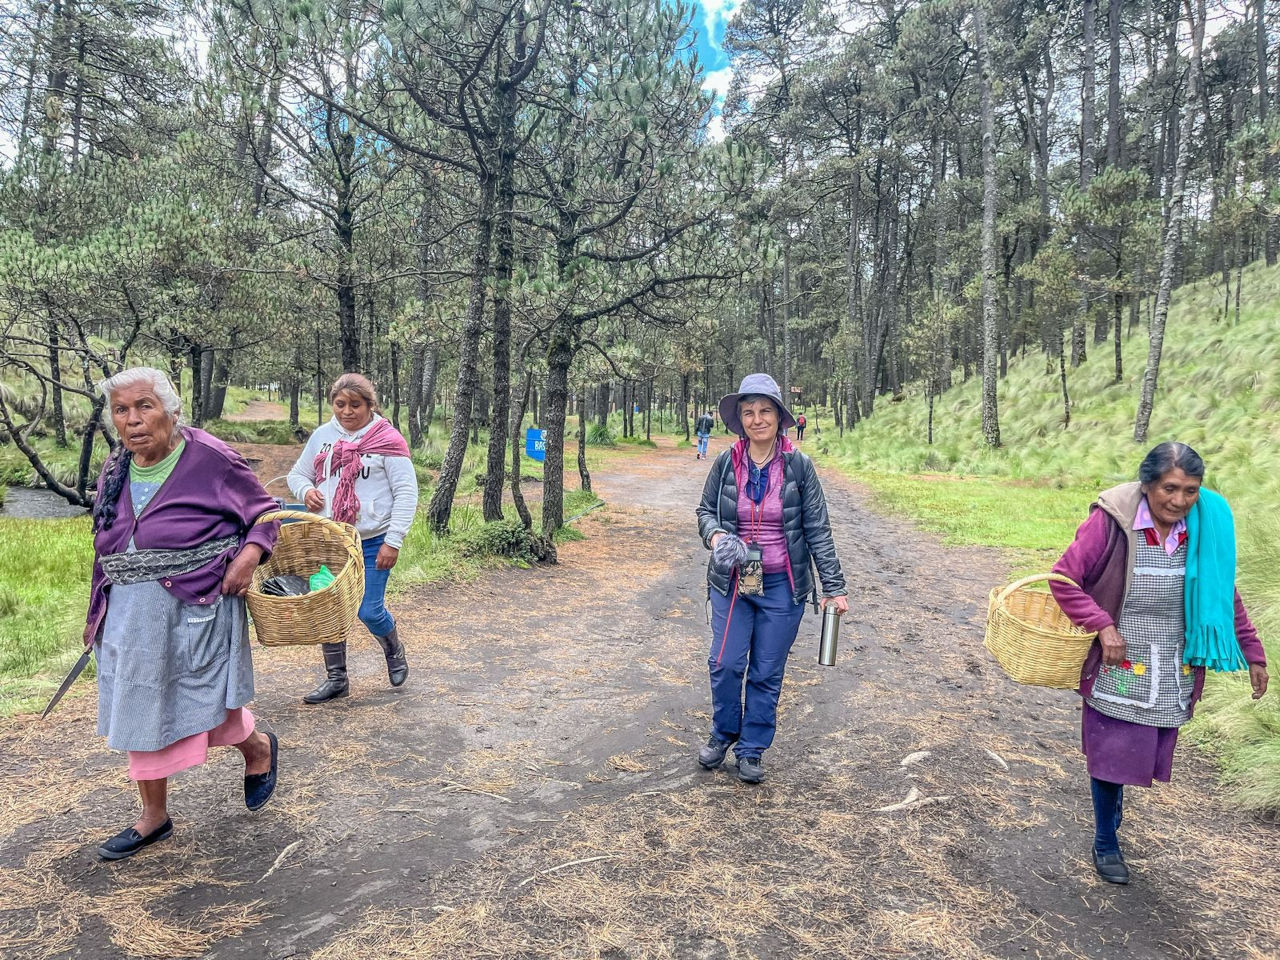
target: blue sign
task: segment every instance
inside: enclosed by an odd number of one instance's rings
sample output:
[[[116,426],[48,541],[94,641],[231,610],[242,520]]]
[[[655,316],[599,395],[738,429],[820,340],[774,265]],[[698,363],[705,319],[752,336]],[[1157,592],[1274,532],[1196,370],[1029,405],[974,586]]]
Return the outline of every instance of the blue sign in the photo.
[[[529,428],[526,432],[526,442],[525,453],[531,459],[540,462],[545,461],[546,443],[541,429]]]

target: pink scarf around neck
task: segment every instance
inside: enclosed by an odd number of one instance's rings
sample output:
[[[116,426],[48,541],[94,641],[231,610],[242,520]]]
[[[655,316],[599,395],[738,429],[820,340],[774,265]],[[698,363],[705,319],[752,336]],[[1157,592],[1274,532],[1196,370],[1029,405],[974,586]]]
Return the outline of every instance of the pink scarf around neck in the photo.
[[[360,503],[355,493],[355,482],[361,471],[361,459],[362,455],[411,456],[406,442],[387,419],[381,418],[357,441],[338,440],[333,446],[331,454],[318,453],[313,463],[317,485],[332,475],[339,478],[331,502],[331,517],[339,522],[354,523],[359,515]]]

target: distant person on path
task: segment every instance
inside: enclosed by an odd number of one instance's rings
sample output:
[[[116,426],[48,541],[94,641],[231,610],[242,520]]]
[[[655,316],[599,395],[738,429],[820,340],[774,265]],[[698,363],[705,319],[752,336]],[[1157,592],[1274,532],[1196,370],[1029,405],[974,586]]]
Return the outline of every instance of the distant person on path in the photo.
[[[696,459],[702,460],[707,457],[710,434],[714,428],[714,419],[710,411],[699,416],[695,425],[695,431],[698,441]]]
[[[830,604],[843,613],[848,607],[845,580],[835,551],[824,493],[810,459],[796,449],[781,431],[795,422],[774,379],[762,373],[745,376],[738,392],[725,396],[718,405],[721,419],[740,439],[713,462],[696,514],[703,543],[713,552],[707,570],[708,593],[712,608],[712,632],[709,664],[713,709],[711,734],[697,757],[704,769],[720,767],[730,746],[735,745],[738,777],[754,784],[764,779],[761,757],[774,739],[777,709],[786,662],[808,600],[817,603],[814,566],[821,582],[823,608]]]
[[[385,588],[417,509],[418,481],[406,442],[392,424],[378,413],[377,395],[371,382],[359,373],[345,373],[335,381],[329,393],[334,417],[315,431],[287,477],[291,491],[313,512],[355,526],[362,539],[365,570],[365,589],[358,615],[383,650],[392,687],[404,685],[409,671],[405,649],[394,619],[385,606]],[[327,674],[323,682],[302,700],[313,705],[349,695],[345,642],[321,644]]]
[[[807,420],[804,414],[800,414],[796,419],[797,440],[803,440]]]
[[[276,785],[278,743],[274,734],[258,732],[247,704],[255,695],[245,599],[254,569],[274,548],[279,524],[255,525],[256,518],[277,507],[241,456],[207,432],[181,424],[181,399],[164,372],[141,366],[121,372],[99,384],[122,446],[104,463],[92,516],[95,554],[84,640],[95,647],[98,677],[98,731],[113,749],[129,751],[128,777],[138,783],[143,809],[136,823],[105,842],[97,851],[103,859],[120,860],[172,835],[173,825],[167,810],[167,777],[206,761],[209,746],[234,746],[245,758],[244,801],[251,811],[263,807]]]
[[[1124,785],[1150,787],[1155,780],[1169,782],[1178,729],[1189,720],[1202,692],[1206,666],[1219,671],[1248,667],[1254,700],[1263,696],[1269,684],[1264,650],[1235,587],[1235,530],[1230,509],[1222,496],[1201,487],[1205,464],[1194,450],[1182,443],[1162,443],[1150,451],[1139,467],[1139,480],[1103,491],[1054,570],[1080,585],[1051,582],[1052,595],[1076,625],[1099,632],[1083,665],[1079,689],[1082,696],[1082,749],[1086,756],[1095,815],[1094,866],[1103,880],[1124,885],[1131,878],[1116,835],[1122,820]]]

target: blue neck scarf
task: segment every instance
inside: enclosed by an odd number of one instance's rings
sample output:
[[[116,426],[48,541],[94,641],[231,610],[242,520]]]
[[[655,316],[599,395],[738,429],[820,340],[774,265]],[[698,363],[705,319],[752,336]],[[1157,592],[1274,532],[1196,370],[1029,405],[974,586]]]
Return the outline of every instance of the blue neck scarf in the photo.
[[[1198,500],[1187,516],[1188,542],[1185,585],[1186,632],[1184,654],[1184,663],[1217,671],[1239,670],[1246,667],[1235,633],[1235,596],[1236,544],[1233,517],[1227,501],[1220,494],[1202,488]]]
[[[747,491],[753,502],[757,505],[761,504],[768,489],[769,477],[774,456],[762,467],[757,467],[748,454],[747,459],[748,472],[747,479]]]

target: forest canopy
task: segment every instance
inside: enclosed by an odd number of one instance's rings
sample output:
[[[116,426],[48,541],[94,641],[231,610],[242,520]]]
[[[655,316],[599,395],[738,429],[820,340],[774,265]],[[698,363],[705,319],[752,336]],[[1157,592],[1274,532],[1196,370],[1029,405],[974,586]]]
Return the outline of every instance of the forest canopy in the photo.
[[[827,409],[839,430],[852,429],[915,381],[930,400],[970,376],[983,378],[983,444],[1000,445],[996,384],[1013,356],[1037,354],[1061,386],[1063,429],[1070,429],[1072,372],[1091,352],[1108,356],[1122,379],[1121,338],[1140,332],[1150,343],[1133,433],[1142,440],[1157,392],[1165,319],[1179,283],[1207,276],[1219,282],[1223,314],[1237,310],[1245,264],[1280,253],[1280,8],[1245,0],[912,0],[880,3],[743,0],[720,40],[733,78],[717,99],[697,47],[703,11],[667,0],[469,0],[465,3],[122,0],[15,0],[0,24],[0,440],[23,451],[43,483],[77,504],[92,502],[95,467],[114,439],[92,384],[128,364],[155,363],[181,381],[195,425],[221,416],[228,385],[271,386],[288,405],[295,425],[342,369],[370,373],[416,448],[436,416],[446,417],[448,443],[427,511],[435,529],[447,530],[467,444],[485,428],[484,517],[501,517],[510,453],[529,414],[548,434],[543,531],[560,527],[566,421],[606,428],[610,410],[624,410],[623,431],[657,408],[684,424],[752,369],[773,373],[786,394]],[[75,469],[53,467],[65,448]]]

